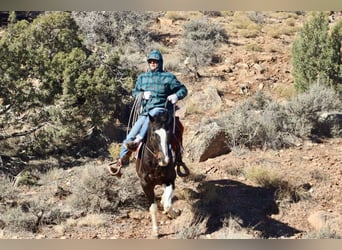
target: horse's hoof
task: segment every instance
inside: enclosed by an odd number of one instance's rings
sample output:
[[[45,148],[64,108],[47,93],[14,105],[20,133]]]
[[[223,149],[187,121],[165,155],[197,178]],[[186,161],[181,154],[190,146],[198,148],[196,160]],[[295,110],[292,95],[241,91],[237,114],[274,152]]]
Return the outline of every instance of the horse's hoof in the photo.
[[[179,215],[180,217],[181,211],[182,210],[176,209],[171,209],[167,214],[169,218],[174,219],[178,217]]]
[[[156,232],[156,230],[152,230],[151,234],[150,238],[151,236],[151,239],[158,239],[159,237],[158,229]]]
[[[151,239],[158,239],[159,237],[159,235],[157,234],[152,234],[151,237]]]

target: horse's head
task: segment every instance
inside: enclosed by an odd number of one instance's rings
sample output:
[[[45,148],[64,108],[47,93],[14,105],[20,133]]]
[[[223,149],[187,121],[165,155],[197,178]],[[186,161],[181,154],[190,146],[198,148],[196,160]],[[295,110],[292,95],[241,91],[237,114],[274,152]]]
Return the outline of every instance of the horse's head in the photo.
[[[167,109],[162,112],[157,113],[159,114],[153,116],[149,115],[150,123],[150,134],[149,141],[151,149],[154,153],[154,154],[158,161],[158,166],[167,166],[170,162],[172,160],[170,148],[170,136],[169,115]]]

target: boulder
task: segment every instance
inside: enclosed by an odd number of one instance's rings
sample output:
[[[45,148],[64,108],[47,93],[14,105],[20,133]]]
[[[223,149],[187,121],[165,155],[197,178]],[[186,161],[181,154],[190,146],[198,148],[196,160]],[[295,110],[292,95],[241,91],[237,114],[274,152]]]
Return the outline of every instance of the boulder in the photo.
[[[196,162],[202,162],[207,160],[207,159],[216,157],[225,154],[229,153],[231,151],[227,143],[228,138],[225,132],[224,128],[220,127],[216,122],[212,122],[201,126],[193,133],[188,135],[185,142],[185,157],[191,161]]]
[[[332,112],[325,112],[321,113],[318,120],[318,124],[314,132],[318,134],[318,135],[322,135],[330,137],[342,137],[342,112],[334,111],[330,111]]]

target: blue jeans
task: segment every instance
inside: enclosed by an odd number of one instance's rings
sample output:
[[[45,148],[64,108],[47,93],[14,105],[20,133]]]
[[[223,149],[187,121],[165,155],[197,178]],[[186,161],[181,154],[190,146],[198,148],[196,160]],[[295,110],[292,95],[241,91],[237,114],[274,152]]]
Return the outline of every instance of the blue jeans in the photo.
[[[126,143],[134,140],[138,134],[141,138],[144,138],[148,131],[149,119],[148,115],[140,115],[130,131],[127,135],[125,139],[122,144],[124,145]],[[155,108],[149,111],[149,115],[154,116],[160,113],[165,111],[165,109],[161,108]],[[119,157],[121,158],[127,154],[128,150],[125,146],[121,146],[120,155]]]

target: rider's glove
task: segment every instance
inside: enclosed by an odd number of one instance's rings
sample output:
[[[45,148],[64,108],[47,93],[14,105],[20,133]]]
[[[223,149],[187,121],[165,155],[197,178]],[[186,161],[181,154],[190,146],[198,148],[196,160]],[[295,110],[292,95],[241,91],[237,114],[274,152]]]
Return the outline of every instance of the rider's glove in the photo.
[[[150,91],[146,91],[144,92],[143,93],[143,99],[148,100],[150,99],[151,93]]]
[[[169,95],[167,98],[167,100],[171,102],[173,104],[175,104],[178,100],[178,98],[176,94],[171,94],[173,95]]]

